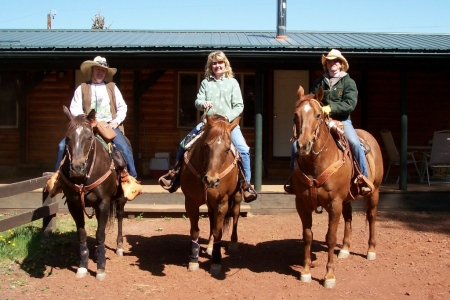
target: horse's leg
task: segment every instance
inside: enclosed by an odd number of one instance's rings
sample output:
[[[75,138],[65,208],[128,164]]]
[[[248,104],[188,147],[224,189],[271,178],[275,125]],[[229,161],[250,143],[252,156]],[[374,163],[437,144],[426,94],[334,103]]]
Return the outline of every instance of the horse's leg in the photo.
[[[222,232],[224,220],[228,210],[228,201],[225,197],[223,202],[217,205],[213,206],[214,216],[213,220],[214,227],[212,233],[213,233],[214,241],[212,255],[212,260],[211,265],[210,272],[212,276],[218,276],[221,272],[221,259],[222,257],[221,250]]]
[[[209,232],[209,238],[207,247],[206,252],[208,255],[212,256],[213,247],[214,241],[213,233],[214,221],[214,214],[212,210],[208,207],[208,211],[209,227],[210,231]]]
[[[303,282],[307,282],[307,283],[311,282],[312,277],[311,274],[311,248],[313,239],[312,224],[312,213],[307,210],[304,205],[302,199],[297,196],[296,199],[296,208],[302,223],[303,232],[304,254],[304,261],[303,263],[304,267],[302,273],[301,271],[300,280]]]
[[[200,230],[198,226],[199,218],[199,207],[196,206],[194,201],[186,196],[185,197],[185,209],[190,221],[190,234],[191,240],[188,271],[195,271],[199,269],[198,256],[199,258],[200,246],[198,240]]]
[[[365,198],[366,204],[366,219],[369,224],[369,236],[367,258],[369,260],[376,260],[376,253],[375,249],[376,245],[376,236],[375,234],[376,230],[375,226],[377,215],[377,207],[379,199],[379,189],[375,188],[374,192],[369,196]]]
[[[233,211],[233,226],[231,238],[231,241],[228,247],[228,250],[232,252],[236,252],[238,247],[238,235],[237,231],[238,223],[240,212],[240,205],[242,200],[240,192],[239,192],[234,196]]]
[[[117,242],[116,254],[120,256],[123,256],[123,251],[124,253],[123,246],[123,235],[122,231],[123,225],[123,220],[125,212],[124,211],[124,207],[127,202],[127,198],[122,197],[118,199],[117,198],[117,203],[114,203],[114,205],[117,205],[116,210],[116,215],[118,222],[118,233],[116,242]]]
[[[343,209],[342,214],[345,222],[343,244],[338,256],[338,258],[343,259],[349,258],[351,242],[352,234],[352,209],[351,202],[345,202],[343,205]]]
[[[339,221],[342,211],[342,200],[336,200],[336,199],[331,202],[329,209],[327,209],[329,216],[329,220],[328,229],[326,237],[326,241],[328,249],[328,253],[327,272],[324,279],[324,287],[329,288],[335,287],[336,283],[336,279],[334,273],[335,260],[334,251],[336,245],[337,237],[337,232]]]
[[[74,220],[76,225],[79,243],[80,245],[80,257],[79,268],[78,266],[76,277],[79,278],[85,277],[87,274],[89,255],[89,250],[86,243],[87,237],[85,226],[84,214],[80,207],[74,206],[69,200],[67,203],[69,212]]]
[[[97,262],[97,266],[96,279],[101,281],[105,280],[106,276],[105,267],[106,269],[106,258],[105,237],[106,225],[108,221],[109,211],[110,208],[109,203],[110,199],[103,199],[102,203],[100,203],[99,207],[95,209],[98,223],[96,234],[97,245],[96,252]]]

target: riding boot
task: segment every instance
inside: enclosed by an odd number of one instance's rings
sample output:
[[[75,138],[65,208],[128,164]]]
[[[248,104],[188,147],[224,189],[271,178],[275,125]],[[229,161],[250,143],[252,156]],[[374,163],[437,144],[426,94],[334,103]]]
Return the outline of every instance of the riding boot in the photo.
[[[60,170],[57,170],[57,171],[53,173],[49,172],[44,173],[44,176],[52,175],[48,178],[45,188],[47,192],[48,191],[51,198],[55,197],[58,194],[62,192],[62,188],[60,180]]]
[[[177,191],[180,186],[180,182],[179,175],[182,163],[182,159],[179,160],[178,159],[173,169],[171,170],[166,174],[160,177],[158,181],[161,186],[162,187],[166,190],[167,190],[171,193]]]
[[[249,203],[257,199],[257,193],[251,185],[252,184],[250,184],[246,182],[243,187],[244,193],[243,198],[244,196],[244,202]]]
[[[373,186],[368,179],[363,175],[361,174],[357,176],[357,177],[355,180],[359,187],[360,193],[362,196],[365,196],[369,194],[373,191]]]

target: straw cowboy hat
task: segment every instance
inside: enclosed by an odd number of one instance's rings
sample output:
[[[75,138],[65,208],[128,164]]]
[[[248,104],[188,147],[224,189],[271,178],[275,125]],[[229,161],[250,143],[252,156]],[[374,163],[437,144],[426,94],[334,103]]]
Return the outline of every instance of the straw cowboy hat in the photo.
[[[112,81],[112,79],[113,75],[117,72],[117,68],[109,68],[105,57],[98,56],[93,59],[95,60],[87,60],[82,63],[80,67],[81,72],[89,79],[91,79],[92,69],[93,66],[101,67],[107,70],[107,75],[106,73],[105,80],[108,81]]]
[[[341,62],[342,66],[341,70],[345,72],[349,69],[349,65],[347,61],[344,57],[339,50],[333,49],[325,56],[323,55],[321,59],[324,70],[325,71],[327,71],[327,68],[326,61],[329,60],[339,59]]]

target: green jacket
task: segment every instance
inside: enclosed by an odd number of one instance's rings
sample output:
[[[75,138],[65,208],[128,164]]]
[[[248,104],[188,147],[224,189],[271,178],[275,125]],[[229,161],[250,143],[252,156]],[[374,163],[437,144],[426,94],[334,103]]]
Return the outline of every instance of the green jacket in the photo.
[[[217,81],[213,79],[209,80],[205,79],[202,81],[195,103],[196,108],[201,111],[203,111],[203,103],[210,100],[213,104],[213,109],[208,111],[208,115],[212,115],[214,113],[220,114],[226,116],[230,123],[243,112],[244,106],[243,100],[239,84],[235,78],[230,78],[222,77],[222,79]]]
[[[358,93],[355,81],[345,72],[341,72],[341,76],[337,82],[330,88],[330,80],[328,79],[326,74],[316,80],[311,89],[311,93],[315,94],[319,87],[322,86],[324,90],[324,97],[322,101],[323,106],[330,105],[331,109],[330,117],[336,120],[342,121],[350,119],[350,115],[357,105]]]

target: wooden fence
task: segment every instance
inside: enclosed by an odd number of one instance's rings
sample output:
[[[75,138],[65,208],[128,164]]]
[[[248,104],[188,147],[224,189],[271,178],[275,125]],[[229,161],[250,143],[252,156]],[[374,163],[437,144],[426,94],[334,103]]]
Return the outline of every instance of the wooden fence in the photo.
[[[25,224],[29,223],[36,220],[43,219],[43,231],[52,231],[56,229],[56,215],[59,208],[57,198],[49,198],[48,192],[42,192],[42,206],[30,211],[26,212],[0,220],[0,232]],[[36,178],[20,182],[0,186],[0,202],[4,198],[9,197],[28,192],[44,187],[46,183],[48,176],[44,176],[42,177]]]

